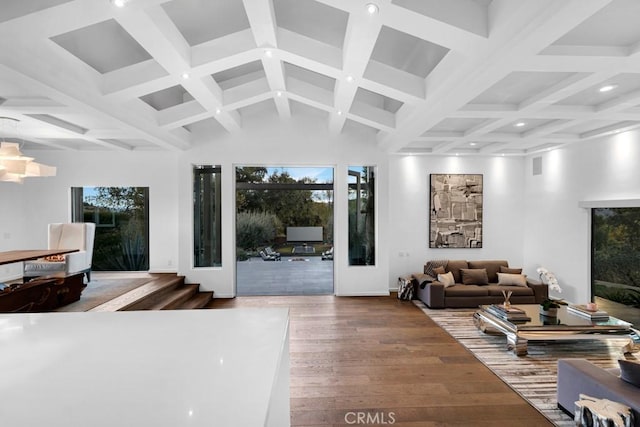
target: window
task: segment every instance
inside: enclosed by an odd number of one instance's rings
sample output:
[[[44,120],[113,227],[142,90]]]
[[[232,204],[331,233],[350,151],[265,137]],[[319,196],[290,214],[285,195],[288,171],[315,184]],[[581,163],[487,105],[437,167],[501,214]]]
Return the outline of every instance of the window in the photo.
[[[349,265],[375,265],[375,168],[371,166],[350,166],[348,172],[349,240]]]
[[[592,291],[595,296],[627,306],[640,308],[640,208],[593,208],[592,213]],[[621,316],[625,320],[631,321],[631,319],[623,317],[633,312],[628,310]]]
[[[96,230],[92,263],[92,269],[96,271],[145,271],[149,269],[149,187],[72,187],[72,222],[92,222],[96,224]]]
[[[222,265],[221,260],[221,166],[202,165],[204,166],[194,166],[194,267],[217,267]]]

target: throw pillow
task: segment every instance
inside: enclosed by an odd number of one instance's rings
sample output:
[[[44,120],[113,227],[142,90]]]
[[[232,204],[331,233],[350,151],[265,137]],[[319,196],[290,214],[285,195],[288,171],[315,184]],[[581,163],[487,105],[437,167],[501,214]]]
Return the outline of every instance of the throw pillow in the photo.
[[[500,266],[500,273],[517,274],[521,274],[522,272],[522,268],[512,268],[508,267]]]
[[[44,257],[44,260],[50,262],[64,262],[65,260],[65,255],[52,255],[50,256]]]
[[[484,269],[460,269],[462,278],[462,283],[466,285],[489,285],[487,270],[483,268]]]
[[[437,266],[439,267],[435,267],[433,270],[434,275],[442,274],[446,274],[446,270],[445,269],[443,266]]]
[[[498,285],[507,286],[516,286],[527,287],[527,283],[525,275],[521,274],[497,273],[498,277]]]
[[[442,274],[438,274],[437,276],[437,280],[443,284],[445,288],[452,286],[456,283],[451,272],[447,272],[449,273]]]
[[[636,361],[629,360],[623,359],[618,360],[619,363],[621,379],[638,387],[640,387],[640,363]]]

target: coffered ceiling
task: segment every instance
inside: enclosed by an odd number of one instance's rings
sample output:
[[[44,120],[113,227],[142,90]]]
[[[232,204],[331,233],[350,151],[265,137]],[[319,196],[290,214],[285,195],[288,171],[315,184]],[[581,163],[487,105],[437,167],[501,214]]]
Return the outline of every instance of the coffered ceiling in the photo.
[[[0,115],[20,120],[18,128],[0,129],[2,140],[19,140],[29,149],[94,150],[188,150],[197,140],[216,145],[216,137],[254,126],[255,114],[274,116],[274,120],[295,120],[310,114],[323,119],[331,135],[364,129],[381,148],[390,153],[521,155],[640,127],[640,1],[631,0],[124,0],[124,7],[118,7],[110,0],[2,0],[0,11]],[[600,91],[606,84],[614,88]]]

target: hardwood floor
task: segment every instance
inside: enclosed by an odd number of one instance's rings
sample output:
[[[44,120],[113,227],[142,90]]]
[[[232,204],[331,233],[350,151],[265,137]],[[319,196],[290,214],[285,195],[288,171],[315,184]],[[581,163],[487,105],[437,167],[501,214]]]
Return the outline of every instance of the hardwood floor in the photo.
[[[398,426],[548,426],[552,424],[504,383],[409,301],[401,301],[393,297],[286,296],[282,297],[240,297],[233,299],[215,299],[208,308],[264,307],[290,307],[291,397],[291,425],[299,426],[393,425]]]

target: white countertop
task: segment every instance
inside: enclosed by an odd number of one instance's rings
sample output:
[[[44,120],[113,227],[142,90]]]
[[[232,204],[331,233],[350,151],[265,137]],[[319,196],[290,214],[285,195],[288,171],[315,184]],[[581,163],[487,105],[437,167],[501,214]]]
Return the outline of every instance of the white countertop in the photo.
[[[286,410],[288,414],[288,309],[265,308],[261,309],[236,309],[74,313],[0,314],[0,426],[21,427],[157,426],[262,426],[267,424],[272,396],[278,381],[286,387]],[[285,395],[278,398],[284,403]]]

